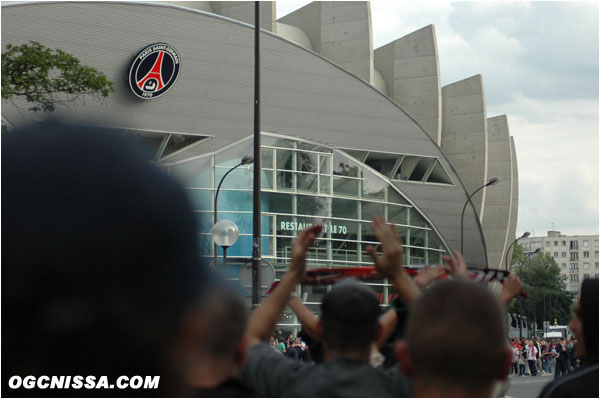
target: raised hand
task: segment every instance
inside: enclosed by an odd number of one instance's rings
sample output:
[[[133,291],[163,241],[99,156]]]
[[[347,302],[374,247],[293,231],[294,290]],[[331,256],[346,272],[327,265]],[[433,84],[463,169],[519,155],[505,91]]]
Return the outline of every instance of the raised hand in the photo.
[[[442,264],[435,266],[425,266],[421,272],[416,276],[415,275],[414,281],[419,288],[424,288],[432,282],[441,278],[446,272],[446,266]]]
[[[391,279],[399,273],[407,274],[403,269],[403,263],[404,249],[400,238],[394,226],[386,223],[382,217],[373,217],[372,228],[376,236],[380,241],[383,253],[382,257],[378,256],[374,247],[369,245],[364,249],[369,253],[373,260],[375,266],[379,272],[384,276]]]
[[[468,277],[468,273],[466,264],[462,255],[459,251],[453,250],[452,252],[455,258],[445,256],[442,258],[447,264],[446,269],[448,273],[455,277]]]
[[[294,278],[301,280],[305,271],[306,259],[306,252],[309,246],[313,244],[315,240],[320,234],[323,228],[323,225],[314,225],[300,232],[299,232],[292,244],[291,255],[291,263],[288,272],[293,275]]]
[[[512,271],[505,280],[503,284],[502,289],[500,293],[499,298],[501,305],[506,306],[510,301],[512,299],[517,296],[522,292],[523,286],[522,282],[517,275]]]

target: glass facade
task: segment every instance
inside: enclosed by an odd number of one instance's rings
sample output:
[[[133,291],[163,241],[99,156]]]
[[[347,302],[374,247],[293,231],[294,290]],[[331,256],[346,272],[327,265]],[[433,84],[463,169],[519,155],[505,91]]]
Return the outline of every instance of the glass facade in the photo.
[[[447,248],[419,211],[386,179],[346,156],[344,152],[300,140],[262,133],[262,172],[261,176],[262,194],[262,256],[273,265],[279,278],[288,267],[292,240],[301,229],[317,223],[324,224],[324,233],[309,250],[307,267],[371,266],[371,260],[364,247],[371,244],[379,251],[379,243],[370,229],[371,217],[380,215],[396,226],[405,243],[405,265],[416,266],[441,263],[441,255],[447,253]],[[212,222],[214,191],[224,174],[239,163],[242,157],[253,153],[251,137],[213,154],[166,166],[171,174],[182,182],[191,199],[200,226],[198,236],[202,254],[211,258],[214,254],[209,230]],[[252,250],[252,211],[253,165],[244,165],[231,172],[223,182],[218,199],[218,220],[229,219],[238,224],[240,235],[238,242],[228,249],[228,257],[250,258]],[[302,287],[303,298],[310,307],[317,304],[328,287]],[[380,296],[382,303],[388,303],[390,296],[386,282],[371,283]],[[286,313],[283,318],[295,319]]]

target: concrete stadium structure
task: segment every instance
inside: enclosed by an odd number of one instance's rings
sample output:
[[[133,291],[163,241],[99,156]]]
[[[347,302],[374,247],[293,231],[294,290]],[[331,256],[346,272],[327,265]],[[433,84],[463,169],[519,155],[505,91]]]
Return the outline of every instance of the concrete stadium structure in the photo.
[[[363,247],[374,240],[368,229],[370,215],[383,214],[406,236],[406,263],[415,266],[435,263],[461,245],[461,212],[469,195],[492,177],[502,177],[501,183],[477,194],[465,212],[464,255],[470,267],[501,268],[504,254],[514,239],[518,204],[516,156],[505,116],[487,119],[481,75],[441,88],[435,28],[431,25],[374,50],[369,2],[314,2],[276,21],[274,2],[261,2],[263,176],[263,256],[281,270],[287,263],[287,250],[296,230],[306,223],[323,222],[331,227],[310,257],[311,266],[361,265],[369,262]],[[200,225],[211,223],[215,182],[244,155],[251,154],[253,119],[253,3],[249,2],[62,2],[2,5],[2,46],[37,41],[50,48],[60,48],[102,72],[115,84],[116,93],[100,104],[93,101],[57,107],[55,114],[77,123],[106,125],[145,142],[151,158],[167,171],[181,179],[193,201]],[[149,43],[169,43],[181,56],[181,74],[168,93],[150,101],[132,95],[126,76],[137,52]],[[219,198],[219,218],[229,217],[241,227],[240,241],[229,252],[241,259],[250,255],[251,174],[248,167],[238,169],[227,178]],[[42,118],[20,99],[2,100],[2,124],[13,125]],[[213,255],[208,231],[199,231],[199,242],[208,257]],[[387,285],[378,288],[387,303]]]

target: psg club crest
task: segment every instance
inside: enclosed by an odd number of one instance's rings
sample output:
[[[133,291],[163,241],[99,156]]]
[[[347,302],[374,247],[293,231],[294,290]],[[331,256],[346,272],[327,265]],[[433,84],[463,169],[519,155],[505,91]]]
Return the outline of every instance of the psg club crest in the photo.
[[[154,43],[141,50],[137,55],[131,66],[129,73],[129,84],[131,89],[135,95],[143,99],[151,99],[159,97],[168,91],[174,84],[179,74],[180,68],[180,58],[177,50],[173,47],[165,43]]]

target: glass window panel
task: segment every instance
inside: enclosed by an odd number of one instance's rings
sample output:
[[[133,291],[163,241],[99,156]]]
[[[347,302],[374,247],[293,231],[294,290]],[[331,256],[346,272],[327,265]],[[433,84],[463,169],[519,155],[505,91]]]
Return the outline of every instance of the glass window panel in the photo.
[[[292,140],[271,136],[265,135],[261,135],[261,139],[262,145],[275,147],[288,148],[294,148],[294,140]]]
[[[262,148],[261,151],[261,166],[262,168],[273,169],[274,167],[274,150],[270,148]]]
[[[297,213],[299,214],[319,216],[329,216],[329,205],[332,198],[324,197],[320,197],[305,195],[297,195]]]
[[[317,185],[318,183],[318,175],[315,174],[299,173],[297,174],[298,182],[297,180],[298,187],[298,191],[314,193],[316,194],[318,189]]]
[[[331,195],[331,180],[330,176],[326,175],[320,175],[319,180],[320,187],[319,189],[321,194],[330,195]]]
[[[428,227],[428,224],[421,214],[413,208],[410,208],[410,225],[413,226],[424,227]]]
[[[442,242],[436,233],[430,230],[429,235],[429,243],[428,247],[430,248],[439,249],[444,249]]]
[[[410,245],[413,246],[425,247],[426,245],[425,246],[427,239],[427,231],[415,229],[411,229],[410,232]]]
[[[171,175],[177,179],[183,187],[204,188],[211,188],[211,166],[210,168],[211,161],[210,157],[206,157],[179,164],[173,165],[171,168]]]
[[[214,214],[211,212],[193,212],[196,224],[196,231],[200,233],[201,232],[210,232],[213,222],[214,218]]]
[[[400,204],[404,204],[408,205],[408,201],[392,187],[391,186],[388,190],[388,202],[396,203]]]
[[[442,258],[443,254],[442,252],[434,251],[427,251],[428,253],[428,264],[433,265],[441,264],[442,262]]]
[[[230,168],[238,165],[243,157],[249,155],[253,155],[253,140],[244,140],[244,141],[233,146],[225,149],[215,154],[215,162],[216,166],[221,166]]]
[[[289,150],[276,149],[276,168],[284,170],[293,170],[293,160],[294,152]]]
[[[293,173],[291,172],[285,172],[277,171],[276,173],[276,177],[277,189],[280,190],[291,190],[293,187]]]
[[[272,193],[263,193],[262,195],[263,201],[267,202],[267,209],[263,210],[264,212],[283,213],[292,214],[292,194]]]
[[[359,167],[347,158],[340,155],[336,153],[333,158],[333,174],[338,176],[359,177]]]
[[[196,143],[205,138],[204,136],[197,136],[178,134],[172,133],[169,138],[166,146],[161,156],[164,158],[169,155],[184,148]]]
[[[185,191],[191,203],[193,210],[212,210],[212,204],[213,198],[211,190],[187,189]]]
[[[344,149],[344,153],[345,152],[359,161],[363,163],[368,154],[368,152],[366,151],[352,150]]]
[[[318,154],[314,153],[298,151],[296,152],[297,162],[297,170],[304,172],[310,172],[317,173],[318,163]]]
[[[392,154],[374,153],[370,153],[364,163],[381,173],[387,177],[390,175],[398,157],[399,156]]]
[[[372,230],[370,222],[362,222],[360,223],[361,235],[361,239],[362,241],[371,242],[379,242]]]
[[[410,265],[425,265],[426,263],[425,254],[425,250],[421,248],[410,248]]]
[[[334,195],[336,194],[350,196],[354,197],[358,197],[359,180],[355,179],[349,179],[341,177],[335,176],[333,178],[333,189]]]
[[[253,186],[253,174],[248,166],[240,166],[234,170],[227,174],[230,168],[215,168],[215,186],[217,187],[226,173],[227,175],[223,181],[220,189],[251,189]]]
[[[265,189],[274,189],[274,180],[273,182],[274,171],[270,170],[264,170],[263,168],[261,178],[261,187]]]
[[[391,205],[387,205],[388,209],[388,222],[399,224],[407,224],[407,213],[410,208],[401,206]]]
[[[332,157],[329,155],[325,155],[321,154],[319,155],[320,163],[320,173],[323,174],[331,174],[331,167]]]
[[[325,226],[325,232],[330,233],[332,238],[347,239],[351,239],[356,240],[359,226],[359,222],[355,222],[346,220],[333,219],[324,222]]]
[[[210,234],[197,234],[196,237],[196,241],[198,246],[198,250],[201,255],[211,255],[212,253],[212,239]]]
[[[332,216],[337,217],[353,219],[358,219],[358,201],[336,198],[332,198]]]
[[[411,156],[405,156],[401,163],[399,168],[394,177],[394,179],[399,180],[408,180],[413,171],[418,163],[419,157]]]
[[[375,216],[379,216],[383,217],[385,212],[385,206],[383,203],[369,202],[363,201],[361,204],[361,212],[362,210],[361,219],[364,220],[371,220]]]
[[[220,210],[218,213],[218,220],[229,220],[235,223],[238,227],[240,234],[253,234],[253,215],[250,213],[223,212],[221,212]]]
[[[439,161],[440,160],[438,160],[427,180],[428,182],[437,183],[452,184],[451,180]]]
[[[139,148],[143,153],[147,159],[152,160],[156,159],[157,153],[161,145],[168,135],[165,133],[148,132],[144,131],[128,130],[125,135],[129,139],[133,142],[135,146]]]
[[[362,193],[363,197],[367,198],[383,200],[385,199],[385,193],[389,184],[373,173],[365,169],[363,172]]]
[[[218,208],[219,212],[224,211],[253,211],[253,191],[238,191],[220,190],[218,198]]]
[[[356,262],[358,260],[357,247],[357,243],[349,241],[341,241],[331,240],[332,254],[332,259],[338,261]]]
[[[417,164],[414,169],[409,179],[415,181],[422,181],[426,173],[436,160],[437,159],[431,158],[422,157]]]
[[[297,148],[299,149],[312,151],[321,152],[331,152],[331,150],[321,146],[313,144],[300,141],[297,141]]]

